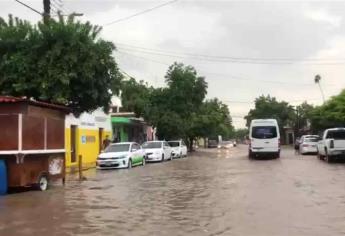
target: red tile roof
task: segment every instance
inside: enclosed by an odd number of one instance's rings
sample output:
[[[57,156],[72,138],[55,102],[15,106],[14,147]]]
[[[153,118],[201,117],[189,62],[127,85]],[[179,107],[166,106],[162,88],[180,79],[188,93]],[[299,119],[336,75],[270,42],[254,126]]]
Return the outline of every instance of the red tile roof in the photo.
[[[13,103],[26,102],[32,105],[33,105],[50,108],[54,109],[63,110],[67,112],[71,111],[70,110],[67,106],[50,103],[33,100],[29,99],[25,97],[21,97],[5,96],[0,96],[0,104],[3,103]]]

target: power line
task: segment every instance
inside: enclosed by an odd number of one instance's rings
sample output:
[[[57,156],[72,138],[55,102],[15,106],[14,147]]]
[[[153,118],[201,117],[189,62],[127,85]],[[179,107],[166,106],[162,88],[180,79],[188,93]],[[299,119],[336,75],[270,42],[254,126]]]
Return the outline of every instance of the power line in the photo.
[[[259,80],[251,78],[245,78],[241,76],[237,76],[228,74],[217,73],[209,72],[202,70],[198,70],[202,73],[211,75],[222,76],[227,77],[225,78],[229,80],[248,81],[253,81],[263,83],[267,83],[285,85],[289,85],[308,86],[312,86],[315,84],[311,83],[295,83],[282,81],[266,80]],[[145,57],[136,55],[132,53],[124,52],[120,50],[116,51],[121,54],[132,56],[140,59],[146,61],[148,61],[163,65],[170,66],[170,64],[160,61]],[[328,84],[325,86],[336,86],[333,84]]]
[[[18,0],[13,0],[15,1],[26,7],[31,10],[42,16],[42,13],[30,6]]]
[[[168,2],[167,2],[156,6],[142,11],[136,13],[132,15],[127,16],[116,20],[105,24],[102,26],[107,26],[118,23],[123,21],[128,20],[132,18],[149,12],[154,10],[165,6],[176,2],[179,0],[173,0]]]
[[[290,100],[282,100],[282,101],[290,103],[298,102],[313,101],[317,101],[321,99],[317,98],[312,98],[310,99],[306,99]],[[225,103],[236,103],[251,104],[255,104],[255,101],[246,101],[230,100],[220,100],[223,101]]]
[[[214,62],[234,63],[247,64],[258,64],[281,65],[289,65],[299,63],[299,65],[341,65],[345,64],[345,59],[332,59],[310,58],[301,59],[283,58],[258,58],[242,57],[220,56],[200,54],[196,54],[188,53],[167,51],[147,48],[129,45],[128,44],[116,43],[121,46],[117,47],[122,50],[154,55],[170,57],[179,58],[187,58],[200,60]]]

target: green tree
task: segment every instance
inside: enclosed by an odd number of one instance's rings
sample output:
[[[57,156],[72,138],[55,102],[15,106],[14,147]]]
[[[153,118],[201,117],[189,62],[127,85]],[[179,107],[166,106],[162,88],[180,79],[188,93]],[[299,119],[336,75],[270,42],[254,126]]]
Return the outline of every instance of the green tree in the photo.
[[[312,128],[314,132],[320,131],[324,129],[335,127],[344,127],[345,121],[345,90],[343,90],[339,95],[335,96],[330,99],[323,105],[317,107],[312,111],[311,112],[311,120]]]
[[[137,82],[134,78],[130,78],[129,80],[123,80],[121,83],[121,95],[122,107],[127,111],[134,112],[138,117],[142,117],[146,116],[145,113],[149,104],[150,95],[153,90],[153,88],[148,86],[148,84],[141,80],[142,81]]]
[[[314,109],[314,107],[306,102],[305,102],[300,105],[297,106],[295,110],[295,119],[293,120],[294,124],[295,133],[297,134],[301,134],[301,132],[300,131],[304,129],[309,128],[308,126],[310,125],[311,120],[311,116],[312,112]]]
[[[267,96],[261,96],[255,99],[255,108],[250,110],[248,114],[245,118],[247,121],[247,127],[249,127],[251,120],[256,119],[276,119],[280,128],[281,133],[284,133],[283,127],[289,125],[293,125],[292,122],[295,118],[295,114],[292,106],[286,102],[282,101],[283,102],[278,102],[275,97]]]
[[[87,23],[76,22],[72,16],[65,19],[61,16],[56,21],[52,19],[46,24],[39,22],[34,26],[25,21],[9,16],[9,20],[0,19],[0,86],[2,95],[24,96],[38,100],[68,105],[77,114],[86,111],[92,111],[101,106],[107,111],[111,101],[112,94],[118,92],[121,75],[112,54],[115,47],[113,43],[98,38],[101,28]]]
[[[241,129],[236,129],[234,132],[234,138],[241,140],[244,140],[246,137],[247,136],[249,135],[249,130],[247,128],[243,128]]]
[[[204,138],[210,138],[214,139],[221,135],[225,139],[229,139],[233,134],[232,118],[231,118],[228,106],[224,104],[216,98],[207,100],[203,103],[198,112],[194,113],[193,124],[191,129],[193,132],[195,137]]]

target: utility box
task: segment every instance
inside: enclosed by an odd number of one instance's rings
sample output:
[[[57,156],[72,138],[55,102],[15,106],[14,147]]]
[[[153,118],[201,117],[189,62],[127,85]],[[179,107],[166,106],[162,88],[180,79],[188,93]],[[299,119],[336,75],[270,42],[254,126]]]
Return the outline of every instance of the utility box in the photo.
[[[1,132],[0,139],[0,159],[6,163],[7,173],[8,187],[15,187],[36,186],[41,190],[46,190],[50,181],[55,179],[64,178],[65,174],[65,151],[64,142],[65,116],[70,110],[64,106],[47,103],[20,98],[4,96],[0,96],[0,128]]]

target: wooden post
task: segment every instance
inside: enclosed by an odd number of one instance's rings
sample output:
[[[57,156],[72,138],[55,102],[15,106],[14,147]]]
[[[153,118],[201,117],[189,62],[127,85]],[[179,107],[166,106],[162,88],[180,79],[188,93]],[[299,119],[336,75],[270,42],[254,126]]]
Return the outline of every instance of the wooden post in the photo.
[[[82,171],[83,171],[82,168],[82,155],[79,155],[78,160],[78,165],[79,169],[78,167],[79,171],[79,180],[83,180]]]

